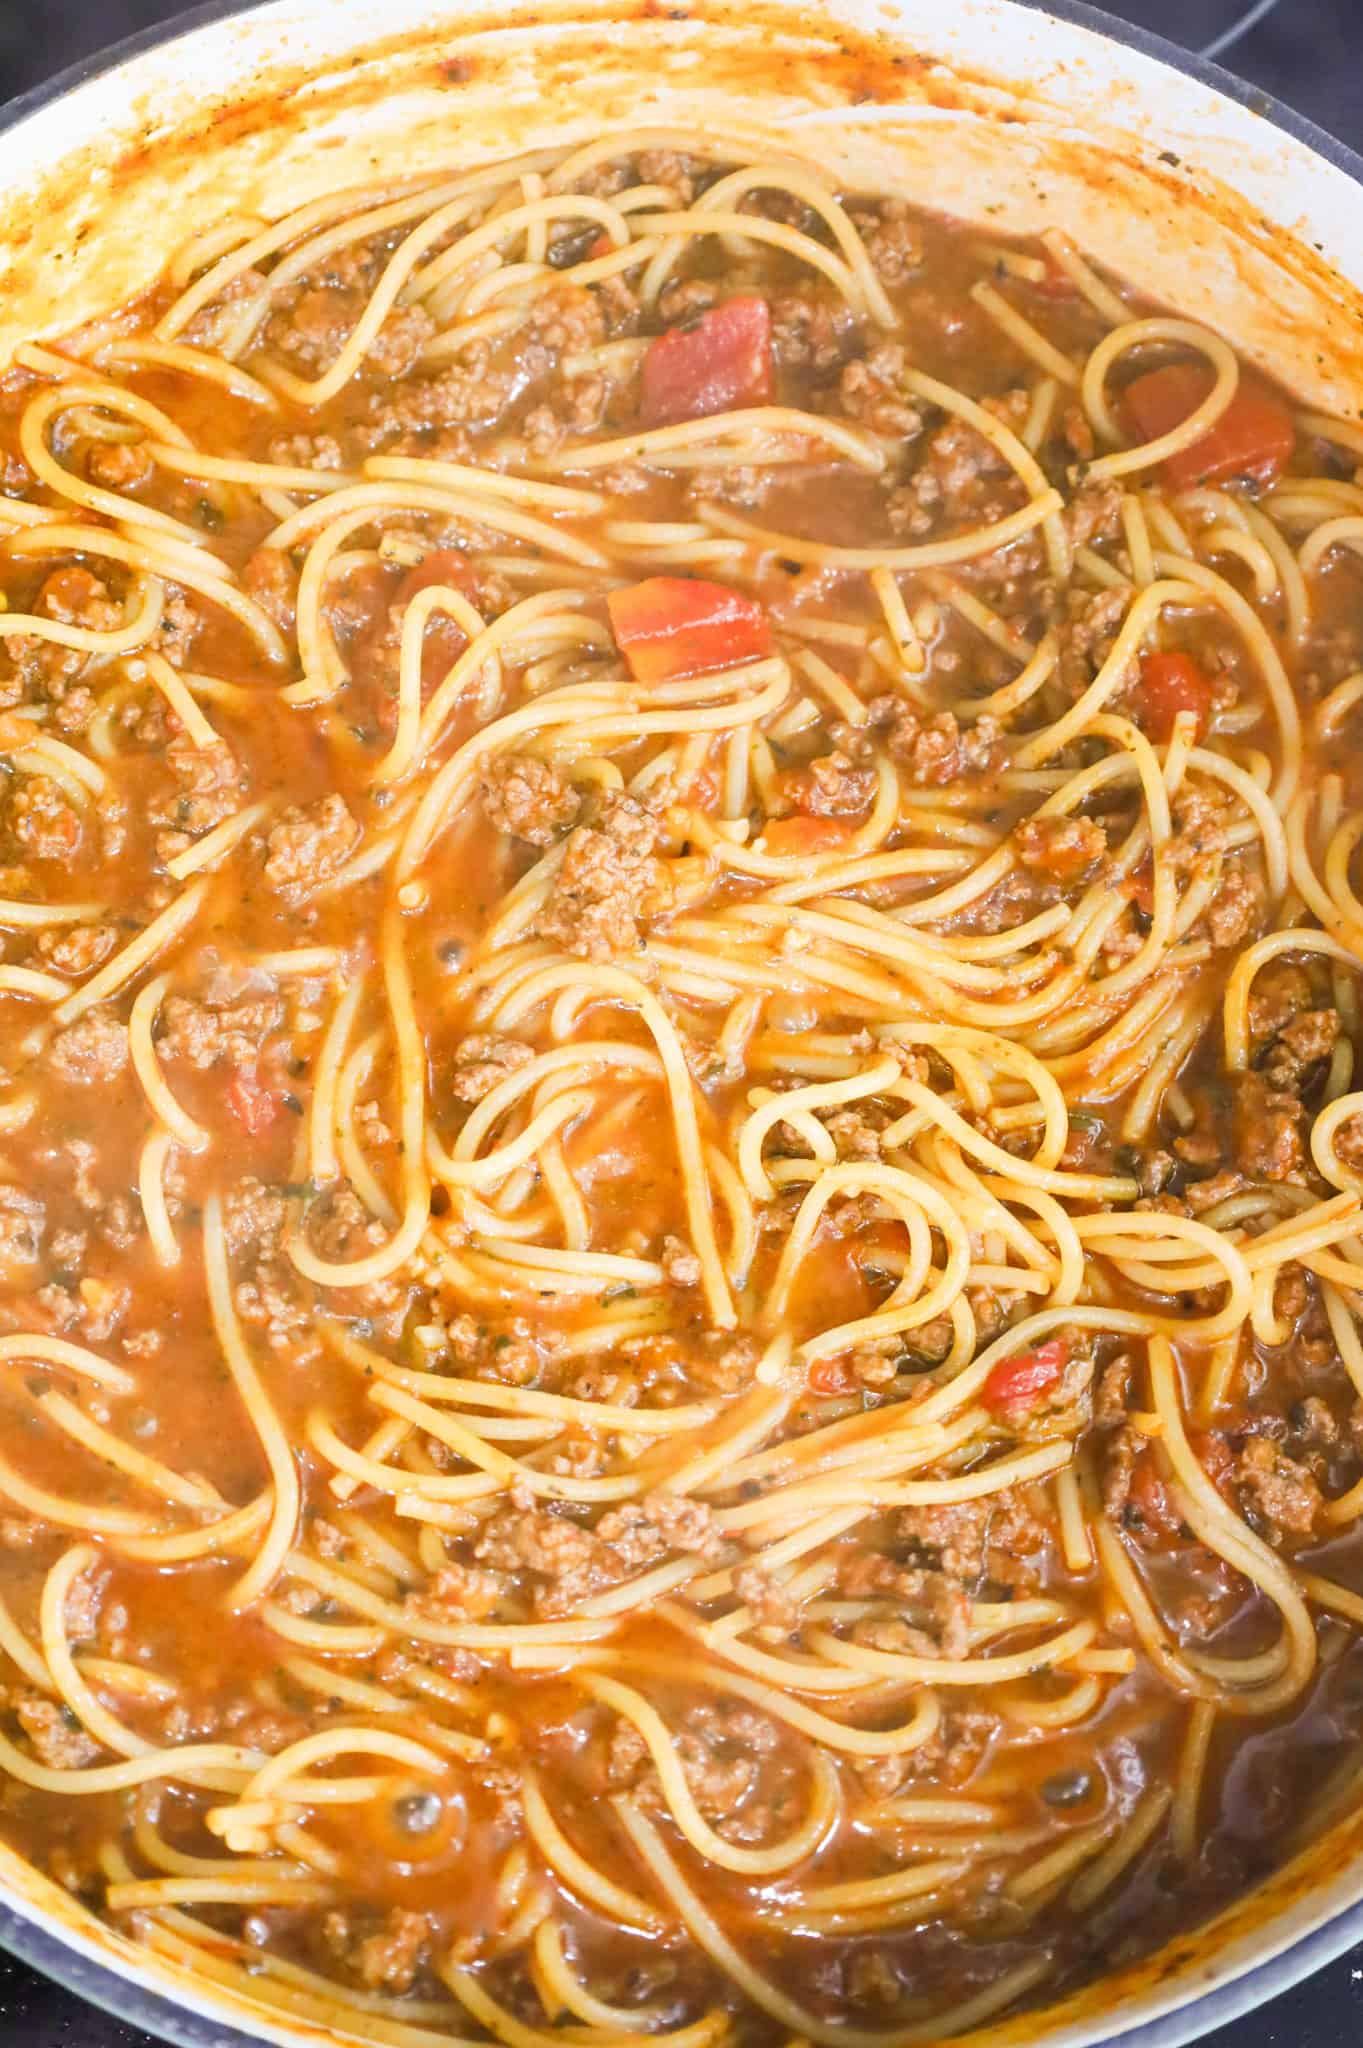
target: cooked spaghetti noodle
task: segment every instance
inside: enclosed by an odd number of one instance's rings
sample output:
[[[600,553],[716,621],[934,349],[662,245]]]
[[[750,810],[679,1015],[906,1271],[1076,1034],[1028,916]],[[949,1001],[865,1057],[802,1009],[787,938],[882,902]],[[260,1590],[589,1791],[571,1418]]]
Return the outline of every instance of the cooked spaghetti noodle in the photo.
[[[92,339],[23,348],[5,379],[0,1087],[0,1659],[5,1836],[151,1950],[275,2012],[400,2048],[470,2040],[929,2042],[1046,1996],[1210,1913],[1352,1797],[1363,1730],[1363,1092],[1360,1081],[1363,603],[1358,429],[1292,408],[1216,335],[1133,299],[1062,235],[1017,249],[828,185],[817,170],[658,130],[213,226],[172,261],[162,288]]]

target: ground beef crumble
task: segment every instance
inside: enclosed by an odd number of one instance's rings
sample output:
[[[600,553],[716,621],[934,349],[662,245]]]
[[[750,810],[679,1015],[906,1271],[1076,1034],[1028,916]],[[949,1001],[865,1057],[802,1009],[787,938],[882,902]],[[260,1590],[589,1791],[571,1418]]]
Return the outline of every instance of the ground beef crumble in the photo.
[[[1234,1161],[1250,1179],[1285,1181],[1299,1177],[1306,1159],[1302,1130],[1304,1107],[1296,1096],[1275,1088],[1260,1073],[1250,1072],[1235,1077],[1233,1116]]]
[[[968,421],[952,418],[929,434],[921,460],[907,481],[890,493],[889,520],[895,533],[913,539],[924,539],[942,526],[994,523],[1023,503],[1023,488],[1006,456]],[[984,402],[985,408],[1015,430],[1024,421],[1031,400],[1024,389]]]
[[[114,631],[122,622],[122,608],[112,597],[107,585],[83,567],[72,566],[57,570],[43,583],[35,608],[39,613],[64,623],[99,632]]]
[[[241,771],[234,754],[223,744],[199,749],[181,735],[168,743],[163,756],[174,783],[174,790],[150,803],[147,814],[152,823],[167,827],[156,836],[157,857],[164,863],[184,851],[192,842],[231,816],[241,803]]]
[[[1015,829],[1014,839],[1022,867],[1042,872],[1063,884],[1089,879],[1107,852],[1107,839],[1100,826],[1086,818],[1065,816],[1046,816],[1026,819]]]
[[[1038,1584],[1051,1541],[1049,1526],[1020,1490],[1010,1488],[990,1497],[938,1507],[910,1508],[898,1511],[895,1525],[897,1542],[909,1562],[946,1575],[974,1594],[985,1583],[1030,1590]]]
[[[45,1206],[42,1200],[22,1187],[11,1183],[0,1183],[0,1265],[30,1264],[37,1260],[41,1251],[46,1214]]]
[[[331,1958],[367,1990],[401,1994],[410,1991],[429,1955],[435,1932],[429,1916],[395,1906],[373,1932],[360,1932],[353,1916],[341,1911],[329,1911],[322,1920],[322,1941]]]
[[[1231,1478],[1240,1505],[1254,1527],[1278,1544],[1287,1536],[1306,1539],[1315,1534],[1323,1518],[1324,1503],[1318,1483],[1308,1468],[1266,1436],[1251,1436],[1236,1457]]]
[[[35,1692],[21,1691],[10,1695],[8,1703],[39,1762],[51,1769],[71,1770],[83,1768],[100,1756],[99,1746],[79,1725],[69,1710]]]
[[[83,830],[81,818],[53,781],[40,775],[24,779],[9,801],[8,824],[15,838],[28,856],[41,861],[70,862],[77,856],[82,842]]]
[[[902,346],[884,342],[863,358],[848,363],[841,373],[838,392],[846,416],[887,439],[911,440],[921,432],[923,423],[921,411],[905,394],[903,379],[907,359]],[[896,519],[891,501],[891,524]]]
[[[927,719],[898,698],[886,696],[872,700],[869,716],[874,727],[885,731],[890,754],[907,768],[912,781],[930,787],[944,787],[968,777],[983,777],[998,771],[1006,758],[998,722],[985,714],[966,727],[949,710]]]
[[[903,284],[922,265],[924,250],[922,231],[906,202],[888,197],[872,208],[852,208],[850,217],[860,232],[872,265],[883,282],[892,287]]]
[[[54,1071],[61,1080],[85,1086],[101,1085],[117,1078],[128,1065],[129,1056],[127,1028],[112,1011],[97,1007],[57,1034],[50,1045],[49,1058]]]
[[[660,901],[662,880],[655,855],[661,837],[658,822],[633,796],[612,793],[605,799],[593,824],[576,826],[567,839],[564,857],[539,924],[542,935],[580,957],[602,962],[638,946],[641,916]]]
[[[361,830],[340,794],[332,793],[305,807],[290,806],[267,834],[264,876],[268,886],[287,898],[297,901],[334,875],[357,846]]]
[[[857,346],[856,324],[843,298],[832,291],[822,292],[815,286],[776,295],[770,301],[773,353],[778,364],[791,369],[807,369],[826,374],[839,367]],[[844,393],[844,408],[855,417],[857,386],[854,381],[852,403]],[[868,391],[868,402],[875,402]]]
[[[462,1040],[456,1050],[449,1084],[451,1092],[458,1100],[471,1104],[478,1102],[495,1087],[534,1058],[533,1049],[523,1041],[502,1034],[474,1033]]]
[[[877,780],[874,768],[859,764],[839,747],[829,753],[818,757],[799,770],[790,772],[783,780],[783,792],[797,810],[812,816],[837,816],[864,812],[876,794]]]
[[[106,959],[118,942],[118,931],[113,925],[69,926],[39,933],[35,945],[35,951],[44,969],[75,978],[83,978]]]
[[[263,547],[250,554],[242,568],[241,581],[244,589],[283,633],[290,634],[294,631],[298,580],[298,574],[288,556],[278,551]],[[336,464],[318,464],[315,460],[305,466],[340,467],[340,449],[336,447]],[[271,449],[272,459],[279,459]]]
[[[587,1598],[620,1578],[623,1564],[616,1553],[591,1531],[562,1515],[511,1505],[499,1510],[486,1524],[474,1546],[475,1559],[497,1572],[527,1576],[536,1612],[546,1618],[570,1614]]]
[[[575,823],[581,806],[579,795],[556,768],[531,756],[513,754],[491,756],[482,771],[483,802],[490,821],[497,830],[541,848],[549,846]]]
[[[161,1011],[158,1050],[163,1058],[183,1061],[202,1071],[220,1064],[253,1070],[257,1066],[265,1040],[282,1026],[285,1006],[278,997],[268,996],[222,1006],[174,995],[167,997]]]

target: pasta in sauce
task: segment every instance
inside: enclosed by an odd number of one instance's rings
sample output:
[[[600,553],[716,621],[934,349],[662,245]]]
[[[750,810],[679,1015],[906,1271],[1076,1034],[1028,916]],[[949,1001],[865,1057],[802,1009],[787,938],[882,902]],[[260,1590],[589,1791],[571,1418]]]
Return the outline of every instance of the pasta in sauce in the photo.
[[[60,344],[27,344],[5,376],[0,544],[5,956],[0,966],[0,1830],[141,1946],[289,2014],[402,2048],[448,2039],[927,2041],[1066,1990],[1208,1916],[1350,1806],[1363,1734],[1363,1400],[1357,717],[1363,694],[1363,436],[1296,407],[1209,331],[1137,302],[1057,233],[1021,248],[686,134],[651,133],[323,198],[285,219],[221,222],[179,253],[147,300]]]

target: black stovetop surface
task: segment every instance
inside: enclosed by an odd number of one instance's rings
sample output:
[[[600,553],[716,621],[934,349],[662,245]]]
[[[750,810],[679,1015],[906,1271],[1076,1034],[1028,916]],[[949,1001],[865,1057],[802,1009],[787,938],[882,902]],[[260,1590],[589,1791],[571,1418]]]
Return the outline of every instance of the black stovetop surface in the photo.
[[[1224,55],[1225,63],[1341,139],[1363,152],[1363,0],[1277,0],[1276,9]],[[39,83],[66,65],[136,30],[164,21],[181,10],[181,0],[0,0],[0,103]],[[1363,1949],[1363,1945],[1312,1979],[1209,2038],[1205,2048],[1359,2048],[1363,2041]],[[158,2048],[149,2036],[86,2005],[8,1957],[0,1954],[0,2048]],[[1194,48],[1203,48],[1249,9],[1249,0],[1098,0],[1110,12]]]

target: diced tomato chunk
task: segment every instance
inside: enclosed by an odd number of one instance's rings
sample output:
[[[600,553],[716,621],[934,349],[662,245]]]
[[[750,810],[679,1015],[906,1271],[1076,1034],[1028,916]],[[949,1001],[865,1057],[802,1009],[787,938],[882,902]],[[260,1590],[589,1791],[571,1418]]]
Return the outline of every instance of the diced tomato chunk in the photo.
[[[612,631],[635,680],[650,684],[736,665],[768,653],[772,641],[767,614],[754,601],[726,586],[698,579],[657,577],[609,592],[607,602]]]
[[[1201,439],[1166,460],[1161,467],[1168,485],[1176,491],[1242,479],[1263,487],[1278,477],[1293,453],[1296,436],[1295,424],[1285,403],[1263,382],[1243,375],[1228,408]],[[1156,440],[1182,423],[1207,398],[1216,379],[1205,365],[1175,363],[1137,377],[1124,391],[1122,401],[1131,429],[1142,443]]]
[[[236,1072],[229,1083],[226,1094],[228,1109],[251,1137],[261,1136],[272,1128],[279,1116],[281,1105],[278,1097],[260,1084],[253,1074]]]
[[[1183,712],[1191,712],[1196,716],[1198,737],[1205,731],[1212,708],[1212,684],[1197,662],[1189,655],[1177,652],[1149,653],[1142,656],[1137,697],[1140,724],[1148,736],[1161,744],[1172,738],[1176,717]]]
[[[771,821],[764,827],[764,851],[777,856],[806,855],[833,851],[843,846],[858,828],[858,821],[846,817],[805,815],[797,814]]]
[[[1068,1360],[1068,1346],[1063,1339],[1052,1339],[1031,1351],[1002,1360],[993,1368],[985,1382],[981,1397],[984,1404],[996,1416],[1013,1423],[1020,1421],[1059,1383]]]
[[[394,598],[395,605],[404,606],[423,590],[438,585],[448,585],[465,594],[469,592],[473,580],[471,567],[466,556],[457,549],[444,548],[432,550],[407,572]]]
[[[767,404],[772,392],[771,316],[767,301],[754,295],[739,295],[705,311],[694,326],[672,329],[651,341],[641,367],[640,419],[646,429],[709,416],[735,408]]]

